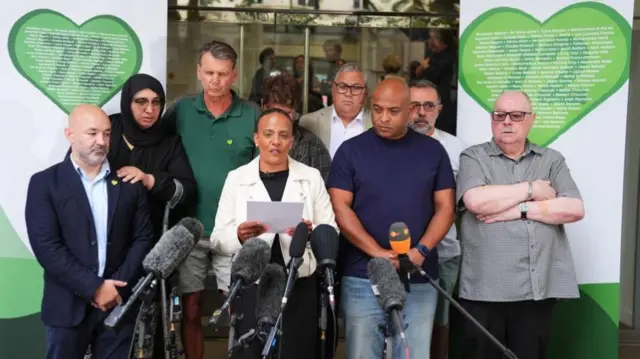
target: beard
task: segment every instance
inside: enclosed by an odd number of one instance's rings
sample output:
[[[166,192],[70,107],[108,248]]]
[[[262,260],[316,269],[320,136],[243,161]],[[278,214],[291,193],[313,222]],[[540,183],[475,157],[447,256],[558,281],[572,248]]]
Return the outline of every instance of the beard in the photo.
[[[78,152],[83,161],[89,165],[94,166],[103,163],[106,158],[107,153],[108,149],[106,146],[101,146],[95,145],[90,147],[88,151]]]
[[[425,135],[427,135],[433,130],[433,126],[432,123],[422,116],[416,118],[409,126],[415,131]]]

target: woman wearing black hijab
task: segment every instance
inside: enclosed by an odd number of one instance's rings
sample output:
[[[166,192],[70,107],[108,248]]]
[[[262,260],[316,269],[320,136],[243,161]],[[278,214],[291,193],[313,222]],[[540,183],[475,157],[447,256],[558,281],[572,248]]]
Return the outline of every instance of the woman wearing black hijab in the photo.
[[[164,90],[160,82],[153,77],[146,74],[137,74],[130,77],[123,86],[121,93],[121,112],[110,116],[112,127],[110,149],[107,157],[112,170],[117,170],[117,175],[125,182],[142,182],[149,194],[150,214],[156,240],[161,236],[164,211],[167,202],[171,200],[176,190],[175,178],[182,184],[184,191],[182,198],[171,212],[169,223],[170,227],[183,217],[195,214],[196,183],[180,137],[166,131],[162,123],[161,116],[166,102]]]
[[[195,215],[196,183],[180,137],[165,130],[161,118],[166,102],[164,90],[160,82],[152,76],[145,74],[135,74],[128,79],[121,90],[120,113],[109,116],[112,126],[109,152],[107,156],[111,169],[117,171],[117,175],[125,182],[142,182],[148,192],[150,215],[156,242],[162,234],[162,227],[165,207],[174,195],[176,189],[175,178],[183,185],[183,196],[170,213],[169,226],[174,226],[182,217]],[[155,332],[153,358],[164,358],[163,333],[159,315]]]

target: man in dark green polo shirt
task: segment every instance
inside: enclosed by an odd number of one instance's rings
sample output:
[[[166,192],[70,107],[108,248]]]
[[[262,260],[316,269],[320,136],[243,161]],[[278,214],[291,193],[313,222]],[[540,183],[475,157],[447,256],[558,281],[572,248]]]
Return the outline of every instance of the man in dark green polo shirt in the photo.
[[[197,182],[198,194],[197,217],[204,225],[205,232],[203,237],[179,270],[179,282],[180,290],[183,295],[184,317],[182,328],[182,339],[187,359],[202,359],[204,352],[203,336],[201,323],[202,311],[201,294],[204,289],[204,281],[212,264],[216,277],[225,279],[218,279],[218,288],[222,291],[227,291],[226,284],[229,280],[230,258],[216,254],[211,258],[209,237],[213,228],[220,195],[228,172],[251,161],[258,154],[253,139],[254,127],[260,112],[259,107],[254,103],[241,99],[231,88],[236,79],[236,67],[237,53],[230,45],[219,41],[210,41],[199,50],[199,62],[197,66],[197,74],[203,89],[202,93],[180,99],[167,115],[167,124],[175,124],[176,132],[181,135],[183,143]]]

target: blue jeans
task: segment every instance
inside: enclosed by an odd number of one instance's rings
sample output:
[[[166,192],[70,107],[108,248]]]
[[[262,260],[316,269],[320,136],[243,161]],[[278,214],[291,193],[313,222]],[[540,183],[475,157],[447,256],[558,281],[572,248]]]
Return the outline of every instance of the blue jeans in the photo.
[[[379,326],[386,324],[385,314],[380,307],[374,294],[369,280],[355,277],[343,277],[341,287],[341,306],[344,315],[347,359],[381,359],[384,345],[384,335]],[[411,285],[411,291],[407,296],[403,312],[405,319],[405,332],[409,345],[411,358],[429,359],[432,332],[437,302],[437,292],[429,283],[420,283]],[[406,359],[400,346],[400,342],[394,338],[394,359]]]

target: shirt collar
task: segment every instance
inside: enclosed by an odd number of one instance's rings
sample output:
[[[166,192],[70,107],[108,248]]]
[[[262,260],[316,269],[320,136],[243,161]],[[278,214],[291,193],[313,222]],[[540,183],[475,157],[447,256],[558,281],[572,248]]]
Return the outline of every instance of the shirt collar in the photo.
[[[101,180],[110,174],[110,166],[108,160],[105,158],[100,171],[93,181],[96,181]],[[69,157],[73,165],[73,167],[79,175],[83,177],[88,178],[85,173],[82,169],[77,163],[74,159],[72,154],[70,154]]]
[[[441,134],[439,129],[435,128],[433,133],[431,137],[439,141],[439,142],[443,140],[444,139]]]
[[[364,112],[364,107],[358,114],[355,118],[354,121],[359,124],[363,126],[364,126],[364,118],[363,120]],[[332,122],[334,123],[340,120],[340,119],[335,110],[335,106],[333,106],[332,109]]]
[[[234,90],[230,90],[232,95],[232,102],[230,107],[222,114],[216,118],[210,112],[206,106],[204,99],[204,91],[200,92],[194,99],[194,106],[197,111],[208,114],[211,117],[215,119],[220,119],[230,117],[237,117],[241,116],[242,112],[241,100],[237,94]]]
[[[532,152],[536,154],[543,154],[544,148],[540,147],[533,143],[531,143],[527,138],[525,145],[525,149],[522,156],[524,156]],[[488,154],[491,156],[498,156],[504,154],[501,148],[497,144],[494,138],[492,138],[489,144],[489,149]]]

